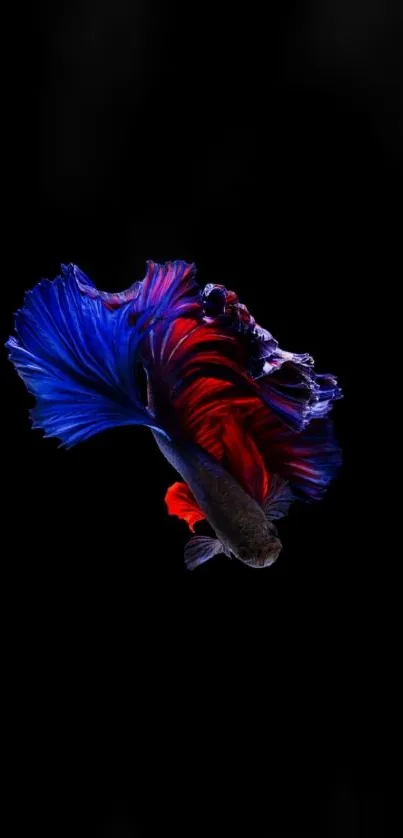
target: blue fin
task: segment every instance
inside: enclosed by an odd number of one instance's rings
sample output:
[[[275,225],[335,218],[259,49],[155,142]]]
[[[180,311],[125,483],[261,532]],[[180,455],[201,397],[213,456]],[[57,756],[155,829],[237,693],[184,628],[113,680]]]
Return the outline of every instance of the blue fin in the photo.
[[[287,481],[283,480],[279,475],[273,474],[271,480],[269,494],[264,505],[264,509],[266,516],[269,521],[277,520],[287,515],[290,507],[294,499],[292,492]]]
[[[43,280],[26,295],[23,307],[15,316],[15,337],[10,337],[6,344],[10,359],[28,389],[36,398],[36,405],[31,413],[34,428],[43,428],[46,437],[59,437],[63,446],[70,447],[103,430],[121,425],[146,425],[166,435],[162,427],[147,410],[141,399],[136,381],[139,347],[150,328],[150,310],[141,311],[134,325],[128,322],[133,301],[115,311],[108,311],[99,299],[92,299],[80,291],[80,282],[92,283],[74,265],[62,266],[62,274],[53,281]]]
[[[219,540],[211,537],[195,536],[186,544],[184,552],[185,563],[188,569],[191,570],[206,562],[217,554],[223,553],[227,554],[227,552]]]

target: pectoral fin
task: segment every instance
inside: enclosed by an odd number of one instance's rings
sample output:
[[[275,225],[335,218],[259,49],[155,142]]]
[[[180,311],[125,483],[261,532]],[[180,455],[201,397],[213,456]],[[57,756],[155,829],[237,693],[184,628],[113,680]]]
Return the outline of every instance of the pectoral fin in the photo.
[[[196,536],[189,541],[185,546],[184,555],[185,563],[188,569],[191,570],[206,562],[214,556],[220,553],[226,553],[225,549],[219,540],[211,537]]]
[[[266,516],[269,521],[277,520],[287,515],[291,504],[293,502],[294,498],[288,483],[276,474],[273,474],[271,478],[269,494],[264,504],[264,509]]]

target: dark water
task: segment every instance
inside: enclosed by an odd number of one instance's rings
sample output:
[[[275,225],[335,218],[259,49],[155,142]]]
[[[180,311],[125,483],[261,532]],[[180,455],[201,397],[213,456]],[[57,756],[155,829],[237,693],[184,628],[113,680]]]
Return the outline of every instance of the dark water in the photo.
[[[166,514],[163,498],[174,475],[145,429],[111,431],[66,454],[28,429],[26,393],[5,359],[2,389],[2,523],[6,795],[16,832],[124,837],[153,835],[342,836],[382,835],[389,708],[387,677],[391,652],[391,551],[378,505],[385,497],[386,463],[394,460],[396,429],[391,417],[394,395],[385,382],[397,283],[400,272],[402,137],[401,13],[398,5],[373,2],[283,3],[264,11],[256,4],[87,2],[40,4],[3,10],[3,142],[2,337],[6,339],[24,292],[42,276],[54,277],[61,262],[77,262],[102,289],[120,290],[143,276],[146,259],[196,261],[201,282],[221,282],[236,290],[261,324],[270,329],[285,349],[313,354],[320,369],[337,373],[346,397],[336,406],[335,419],[345,458],[344,470],[320,508],[294,510],[281,532],[285,552],[275,566],[261,574],[220,557],[192,575],[184,572],[182,556],[186,527]]]

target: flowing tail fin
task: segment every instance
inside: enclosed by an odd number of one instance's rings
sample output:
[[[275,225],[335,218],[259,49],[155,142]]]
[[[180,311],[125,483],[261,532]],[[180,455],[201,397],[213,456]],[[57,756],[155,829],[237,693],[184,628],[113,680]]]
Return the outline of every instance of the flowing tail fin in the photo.
[[[62,267],[62,274],[53,281],[44,280],[26,294],[23,307],[15,315],[15,335],[6,342],[9,357],[30,393],[36,397],[36,404],[31,413],[34,428],[43,428],[46,437],[59,437],[62,445],[68,448],[104,430],[120,425],[145,425],[166,435],[162,427],[147,410],[141,399],[137,380],[140,344],[150,331],[153,314],[152,305],[137,312],[134,324],[129,318],[134,303],[132,299],[117,310],[108,310],[100,299],[84,294],[80,288],[83,275],[75,266]]]

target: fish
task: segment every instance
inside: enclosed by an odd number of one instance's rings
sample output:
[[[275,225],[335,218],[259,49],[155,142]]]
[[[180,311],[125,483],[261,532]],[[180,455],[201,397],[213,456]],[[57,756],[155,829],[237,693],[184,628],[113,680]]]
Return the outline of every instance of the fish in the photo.
[[[186,569],[193,570],[219,554],[253,568],[267,568],[275,562],[283,549],[276,523],[287,515],[294,501],[320,501],[341,467],[342,457],[330,413],[342,393],[335,375],[317,373],[312,356],[283,351],[270,332],[259,325],[236,293],[217,283],[198,284],[195,264],[179,261],[162,263],[148,262],[145,277],[119,293],[100,290],[76,264],[61,265],[61,273],[52,280],[42,280],[26,293],[22,307],[15,314],[14,332],[6,343],[10,361],[36,401],[30,412],[32,427],[41,429],[46,437],[56,437],[63,447],[70,448],[105,430],[120,426],[148,426],[160,451],[180,478],[167,489],[165,502],[168,514],[184,520],[193,535],[183,550]],[[213,536],[197,534],[195,528],[201,521],[210,526]],[[146,379],[146,397],[141,389],[141,375]]]

